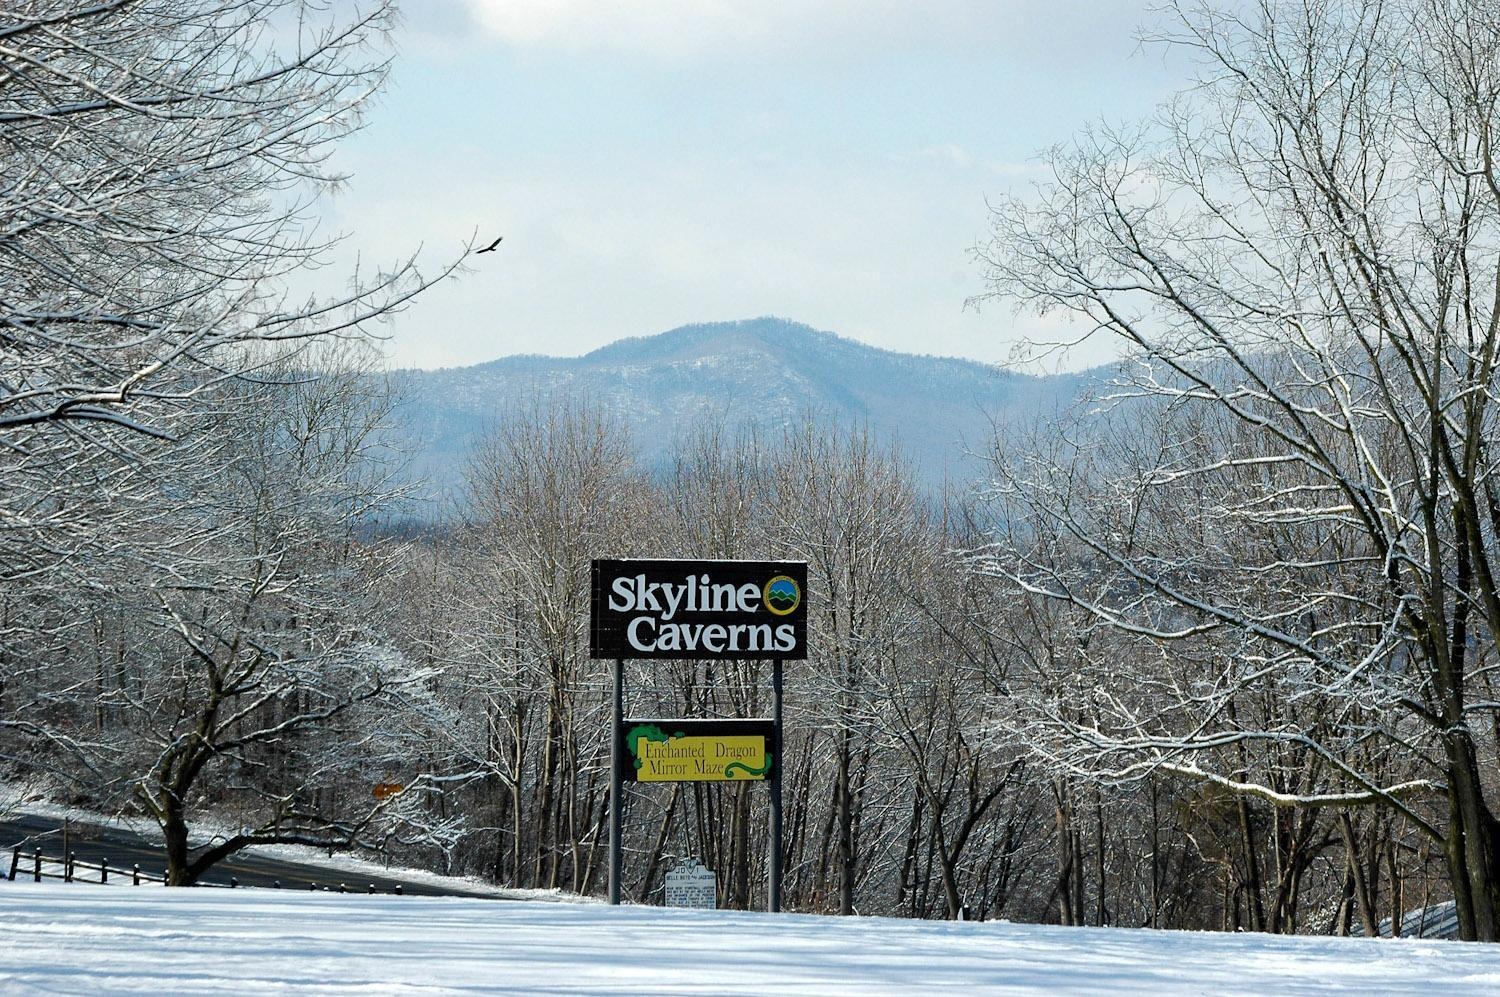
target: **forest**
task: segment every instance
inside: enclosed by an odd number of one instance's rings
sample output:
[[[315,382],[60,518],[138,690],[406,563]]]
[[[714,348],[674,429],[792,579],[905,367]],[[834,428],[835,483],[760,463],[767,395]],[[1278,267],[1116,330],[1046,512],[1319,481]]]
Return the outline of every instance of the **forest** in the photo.
[[[361,122],[385,75],[392,5],[345,9],[295,0],[25,0],[0,11],[0,807],[38,798],[156,820],[165,836],[171,885],[189,886],[238,849],[275,842],[360,850],[521,888],[603,891],[610,714],[607,664],[587,657],[588,562],[602,556],[805,560],[810,656],[787,666],[785,910],[1174,928],[1373,935],[1382,919],[1452,900],[1465,939],[1500,941],[1500,695],[1500,486],[1492,473],[1500,334],[1500,175],[1490,144],[1500,112],[1500,15],[1473,0],[1182,5],[1177,30],[1153,42],[1187,51],[1203,78],[1138,129],[1093,128],[1047,156],[1049,180],[991,205],[990,238],[974,252],[989,301],[1071,318],[1127,355],[1078,408],[996,429],[980,487],[930,494],[870,430],[799,413],[748,427],[711,421],[674,443],[670,468],[646,467],[608,412],[559,393],[506,409],[466,464],[461,502],[419,521],[387,430],[400,401],[374,349],[381,322],[460,269],[471,246],[433,267],[410,259],[352,275],[342,296],[309,299],[288,290],[295,273],[324,259],[315,207],[340,182],[327,153]],[[691,856],[718,873],[721,907],[765,903],[765,788],[748,784],[632,786],[626,811],[625,895],[653,903],[669,865]],[[768,711],[766,664],[680,661],[629,666],[628,711],[644,716],[757,717]],[[239,828],[197,844],[196,825]]]

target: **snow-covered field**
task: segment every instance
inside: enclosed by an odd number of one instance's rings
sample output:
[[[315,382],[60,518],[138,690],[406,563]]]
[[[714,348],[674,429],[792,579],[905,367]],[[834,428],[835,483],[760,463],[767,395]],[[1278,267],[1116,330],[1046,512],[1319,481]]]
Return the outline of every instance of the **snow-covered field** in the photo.
[[[243,993],[294,988],[325,992],[700,993],[753,992],[785,994],[914,993],[960,988],[988,993],[1362,993],[1480,994],[1500,992],[1500,947],[1452,943],[1189,933],[805,916],[449,898],[406,898],[243,890],[138,891],[99,886],[0,883],[0,993]]]

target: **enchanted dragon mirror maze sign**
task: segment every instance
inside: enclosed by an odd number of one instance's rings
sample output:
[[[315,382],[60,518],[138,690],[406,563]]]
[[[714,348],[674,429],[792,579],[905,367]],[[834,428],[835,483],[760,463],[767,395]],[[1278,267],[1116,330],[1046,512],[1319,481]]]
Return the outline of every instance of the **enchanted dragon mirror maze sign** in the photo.
[[[625,778],[637,782],[713,781],[739,782],[765,780],[776,763],[776,725],[772,719],[624,719],[617,734],[624,739]]]

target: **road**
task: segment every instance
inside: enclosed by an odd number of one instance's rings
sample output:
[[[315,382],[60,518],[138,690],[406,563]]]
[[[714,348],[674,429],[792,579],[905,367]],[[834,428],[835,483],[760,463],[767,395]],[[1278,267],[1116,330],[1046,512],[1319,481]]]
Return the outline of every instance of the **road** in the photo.
[[[352,892],[367,892],[373,884],[376,892],[391,893],[399,883],[404,895],[500,898],[488,893],[409,880],[393,875],[375,875],[242,852],[215,865],[204,878],[204,885],[228,886],[232,877],[242,886],[272,887],[279,883],[282,888],[338,890],[342,883]],[[112,880],[126,881],[132,865],[139,864],[143,873],[161,876],[166,866],[165,849],[160,840],[118,827],[69,821],[66,829],[67,849],[73,851],[80,862],[98,863],[107,857]],[[1,878],[9,872],[12,849],[19,844],[23,849],[17,880],[27,877],[31,868],[29,857],[39,847],[45,858],[60,857],[64,851],[64,827],[60,818],[25,815],[0,818]]]

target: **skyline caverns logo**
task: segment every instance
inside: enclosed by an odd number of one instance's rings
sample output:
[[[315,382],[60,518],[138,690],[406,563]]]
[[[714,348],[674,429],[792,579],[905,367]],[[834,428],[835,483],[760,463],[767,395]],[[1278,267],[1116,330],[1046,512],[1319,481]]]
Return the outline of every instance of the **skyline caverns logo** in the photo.
[[[801,600],[801,591],[796,581],[787,575],[778,575],[767,582],[763,590],[763,602],[768,611],[777,616],[785,616],[795,611]]]

